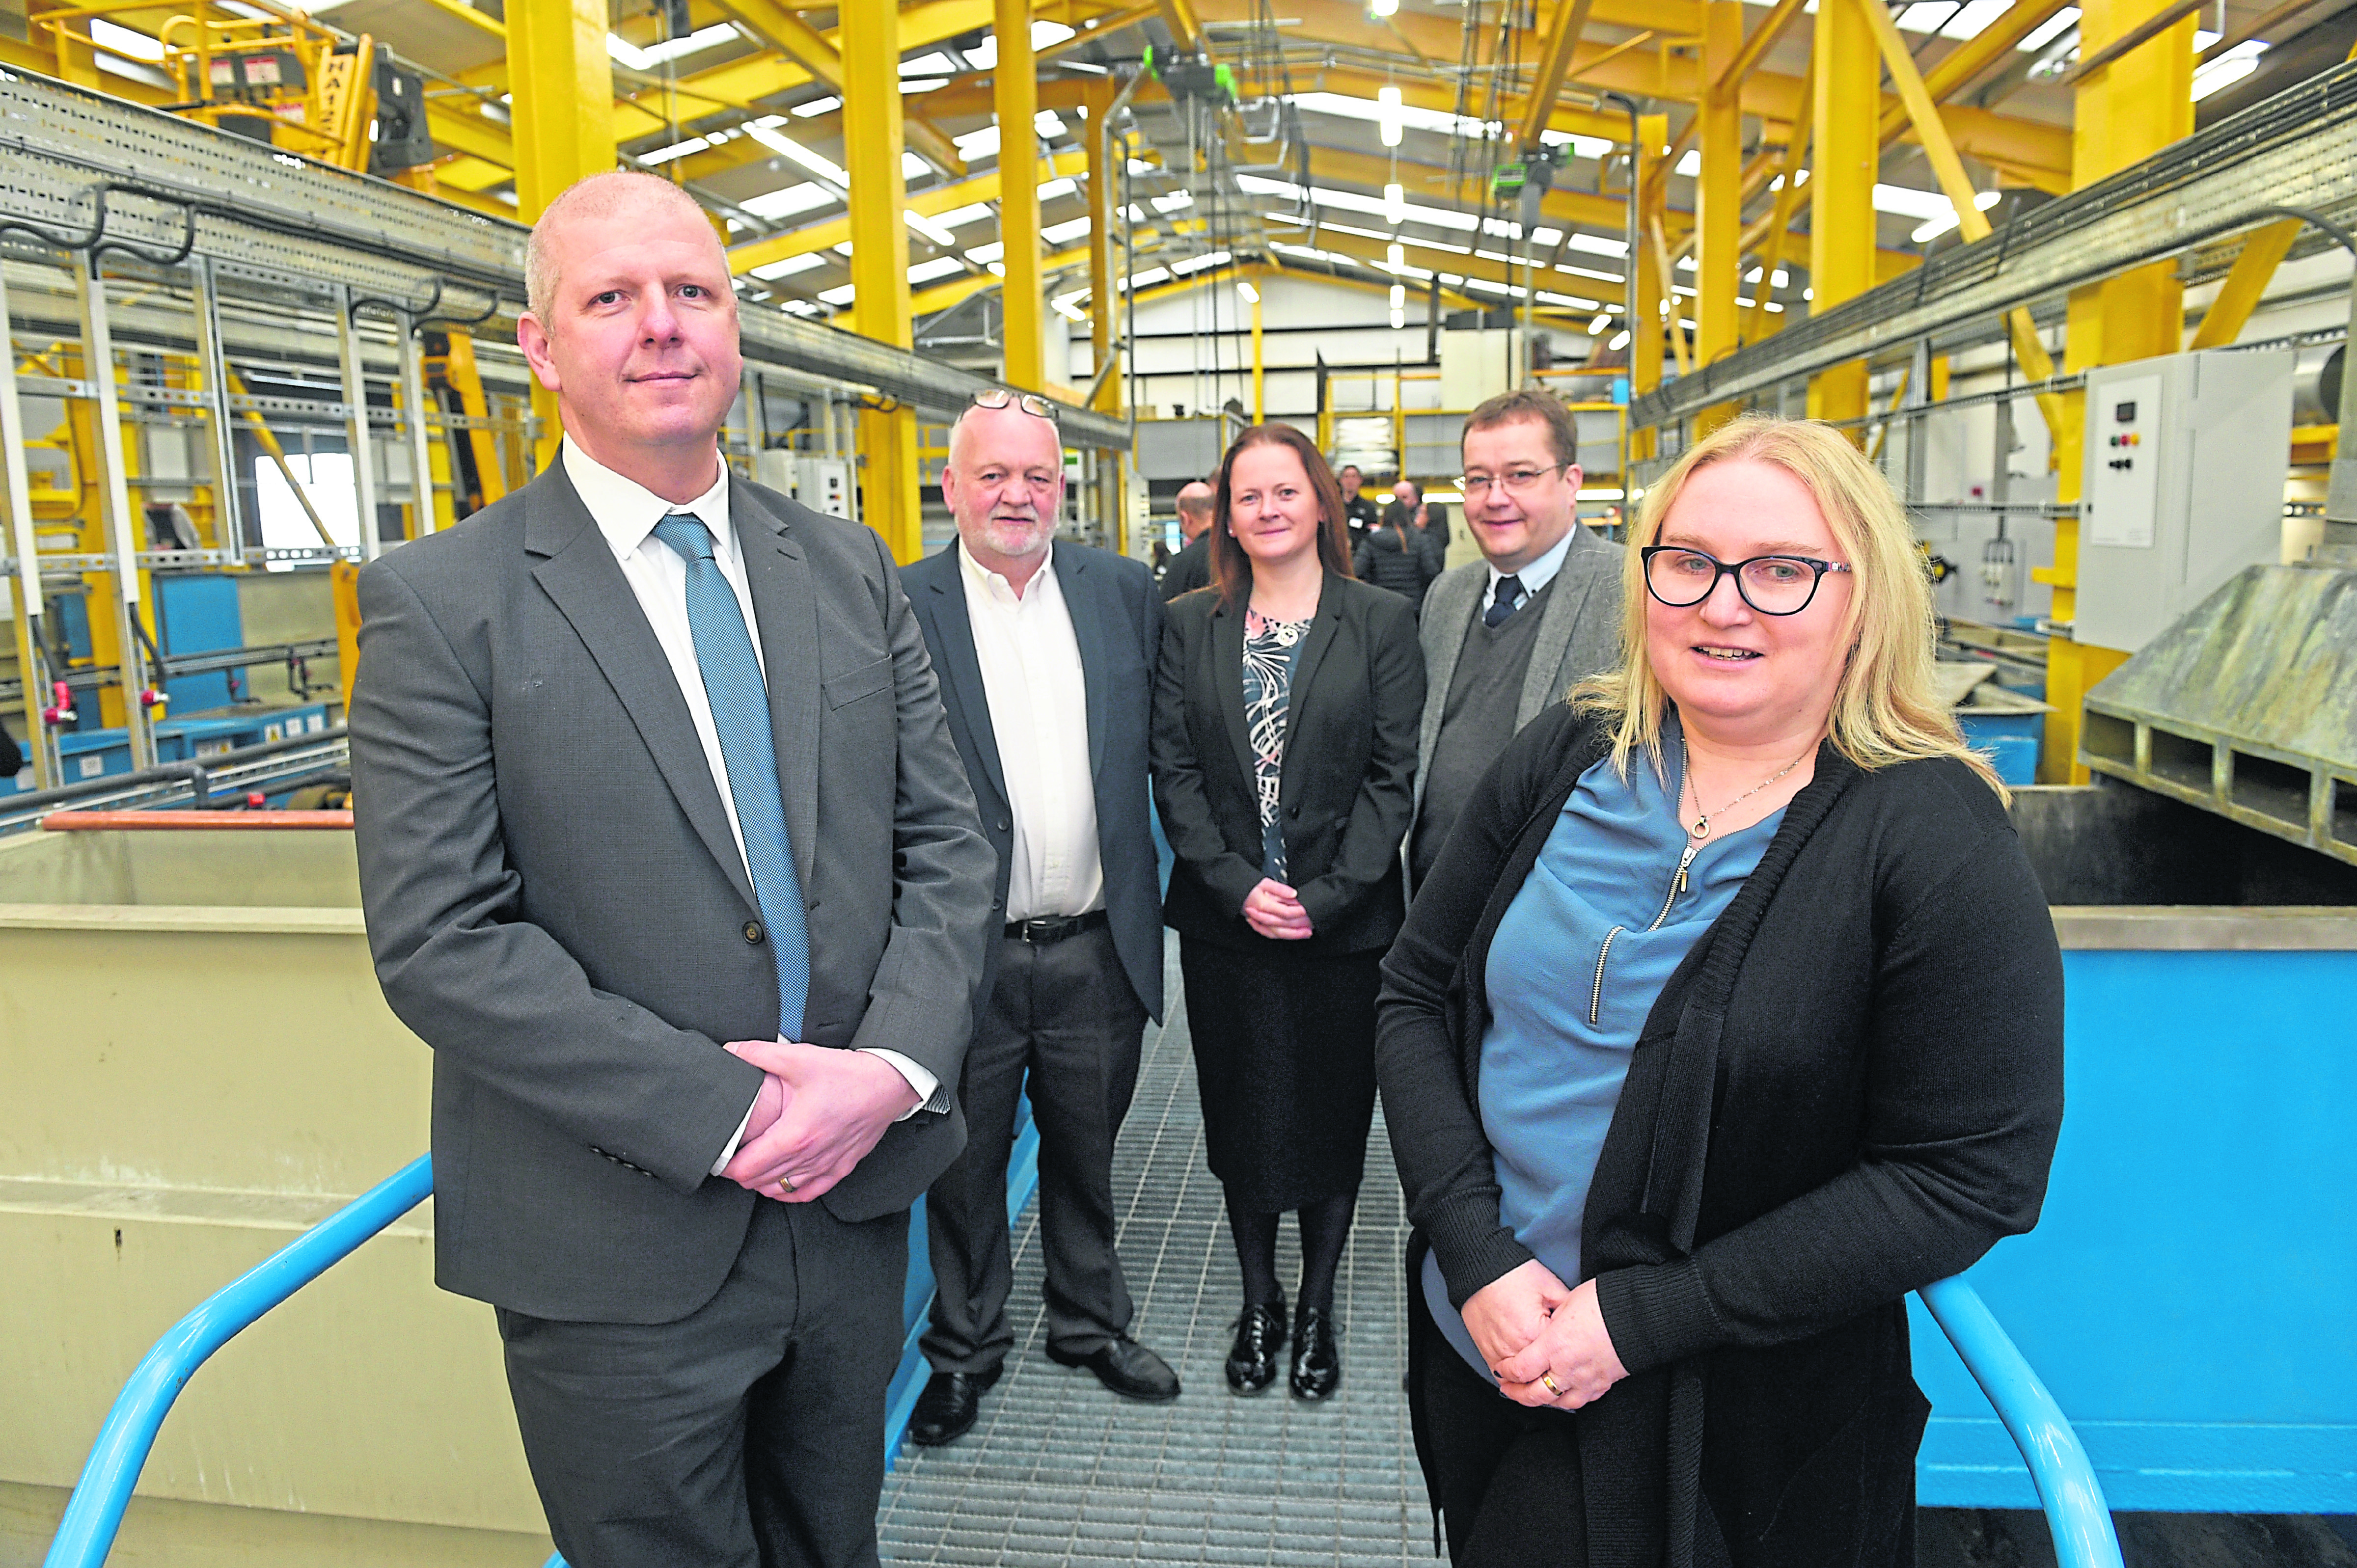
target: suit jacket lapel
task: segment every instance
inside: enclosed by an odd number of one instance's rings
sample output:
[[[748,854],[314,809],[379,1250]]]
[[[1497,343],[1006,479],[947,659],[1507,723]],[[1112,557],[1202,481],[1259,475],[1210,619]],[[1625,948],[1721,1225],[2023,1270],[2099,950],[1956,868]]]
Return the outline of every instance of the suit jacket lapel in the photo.
[[[939,639],[949,681],[958,698],[960,711],[989,779],[1002,803],[1009,800],[985,684],[979,666],[964,589],[963,560],[959,545],[953,542],[946,552],[948,571],[931,574],[929,590],[923,596],[926,612],[939,621],[943,633]]]
[[[1084,675],[1091,772],[1093,780],[1103,769],[1109,699],[1103,682],[1113,657],[1106,631],[1118,610],[1100,599],[1098,578],[1086,572],[1086,559],[1076,551],[1067,552],[1057,565],[1059,583],[1072,627]]]
[[[671,665],[608,543],[557,464],[527,489],[526,553],[543,558],[532,568],[534,577],[574,628],[630,714],[654,762],[699,837],[753,912],[758,906],[699,736]]]
[[[1244,607],[1215,607],[1211,616],[1212,660],[1211,676],[1221,708],[1225,718],[1234,757],[1248,788],[1255,773],[1243,690],[1242,664],[1244,638]]]
[[[1564,695],[1562,664],[1600,574],[1593,569],[1597,556],[1605,553],[1582,524],[1574,521],[1575,536],[1556,574],[1534,638],[1516,712],[1516,725],[1529,723],[1539,712]]]
[[[1294,738],[1299,733],[1300,718],[1322,659],[1335,638],[1340,614],[1339,577],[1329,573],[1321,591],[1318,609],[1294,662],[1287,702],[1286,763],[1280,774],[1280,800],[1289,803],[1298,789],[1295,779],[1312,770],[1311,764],[1297,768]]]
[[[743,554],[761,649],[782,801],[799,874],[805,889],[811,885],[817,830],[820,715],[823,666],[817,601],[803,550],[786,521],[770,511],[749,486],[738,479],[730,486],[731,521],[737,548]]]

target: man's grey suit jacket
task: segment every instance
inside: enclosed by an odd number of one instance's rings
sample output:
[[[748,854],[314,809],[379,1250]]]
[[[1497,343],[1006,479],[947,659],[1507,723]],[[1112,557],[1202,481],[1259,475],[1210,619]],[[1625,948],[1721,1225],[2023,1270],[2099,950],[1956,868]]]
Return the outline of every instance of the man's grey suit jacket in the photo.
[[[539,1317],[662,1324],[709,1301],[732,1268],[758,1198],[708,1169],[750,1105],[761,1075],[720,1043],[776,1036],[779,991],[769,938],[688,709],[667,659],[607,542],[559,467],[453,529],[400,547],[361,574],[361,658],[350,724],[363,906],[378,974],[393,1012],[432,1047],[437,1278],[446,1288]],[[889,1047],[956,1085],[981,971],[994,870],[918,627],[879,538],[738,479],[729,507],[750,583],[787,821],[809,910],[811,979],[802,1038],[819,1046]],[[822,1203],[850,1222],[905,1209],[963,1146],[963,1121],[954,1111],[902,1121]]]
[[[1618,663],[1623,549],[1575,522],[1570,543],[1544,606],[1514,714],[1519,730],[1578,681]],[[1426,596],[1418,629],[1427,670],[1427,685],[1420,731],[1415,800],[1420,813],[1429,764],[1444,716],[1458,661],[1488,582],[1487,562],[1476,560],[1449,570],[1434,581]]]
[[[1082,668],[1100,857],[1109,928],[1125,974],[1146,1011],[1157,1020],[1163,1015],[1164,952],[1159,874],[1152,836],[1147,765],[1154,673],[1162,638],[1163,603],[1144,563],[1060,540],[1053,545],[1052,563],[1072,626]],[[951,726],[998,861],[992,918],[1004,923],[1013,851],[1012,810],[968,611],[959,542],[901,569],[901,576],[934,660]],[[985,987],[995,978],[996,944],[993,942]]]

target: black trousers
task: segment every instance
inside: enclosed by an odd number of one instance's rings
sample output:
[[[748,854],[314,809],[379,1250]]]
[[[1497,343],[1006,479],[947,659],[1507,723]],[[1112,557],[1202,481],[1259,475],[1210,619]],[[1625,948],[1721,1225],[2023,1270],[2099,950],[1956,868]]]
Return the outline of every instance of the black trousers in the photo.
[[[1433,1506],[1441,1516],[1454,1568],[1531,1568],[1542,1564],[1584,1565],[1587,1561],[1587,1517],[1573,1412],[1532,1408],[1511,1402],[1469,1367],[1436,1326],[1424,1301],[1420,1248],[1412,1250],[1407,1297],[1411,1419]]]
[[[879,1562],[875,1516],[884,1471],[885,1391],[899,1354],[908,1240],[906,1213],[854,1225],[837,1219],[820,1204],[764,1201],[758,1206],[735,1267],[715,1297],[684,1319],[656,1326],[559,1322],[500,1309],[498,1318],[523,1446],[558,1549],[573,1568],[866,1568]]]
[[[1083,1356],[1126,1331],[1134,1312],[1115,1249],[1116,1220],[1111,1189],[1113,1147],[1135,1091],[1146,1014],[1121,963],[1109,929],[1102,926],[1049,944],[1003,938],[996,978],[963,1065],[960,1097],[970,1132],[964,1151],[927,1194],[927,1229],[936,1291],[922,1349],[936,1370],[982,1375],[1000,1366],[1014,1344],[1006,1309],[1012,1285],[1011,1242],[1006,1210],[1007,1172],[1018,1096],[1028,1089],[1039,1134],[1040,1229],[1050,1346]]]

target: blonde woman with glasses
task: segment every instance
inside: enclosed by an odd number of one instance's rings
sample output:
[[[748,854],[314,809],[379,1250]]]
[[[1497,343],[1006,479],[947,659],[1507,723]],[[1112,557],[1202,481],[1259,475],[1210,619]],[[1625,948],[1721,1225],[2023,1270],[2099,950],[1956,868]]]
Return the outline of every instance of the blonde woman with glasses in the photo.
[[[1384,966],[1377,1070],[1410,1216],[1410,1406],[1429,1488],[1457,1563],[1912,1564],[1913,1460],[1929,1408],[1910,1378],[1903,1296],[2035,1224],[2061,1115],[2061,970],[2044,899],[2009,825],[2002,785],[1964,742],[1933,690],[1932,600],[1901,508],[1880,474],[1829,426],[1746,418],[1697,443],[1646,496],[1623,572],[1622,663],[1521,731],[1467,804]]]

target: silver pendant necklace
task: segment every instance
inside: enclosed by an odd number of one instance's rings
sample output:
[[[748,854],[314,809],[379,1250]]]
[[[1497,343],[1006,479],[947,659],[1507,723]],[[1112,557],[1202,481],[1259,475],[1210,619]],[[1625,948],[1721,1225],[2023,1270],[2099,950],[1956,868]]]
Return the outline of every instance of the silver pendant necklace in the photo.
[[[1696,842],[1706,840],[1711,832],[1710,813],[1702,808],[1698,789],[1692,784],[1689,747],[1682,736],[1681,742],[1681,763],[1682,776],[1681,804],[1687,790],[1694,789],[1696,816],[1686,829],[1691,838]],[[1717,810],[1717,814],[1723,815],[1743,801],[1790,774],[1810,754],[1804,752],[1773,774]]]

